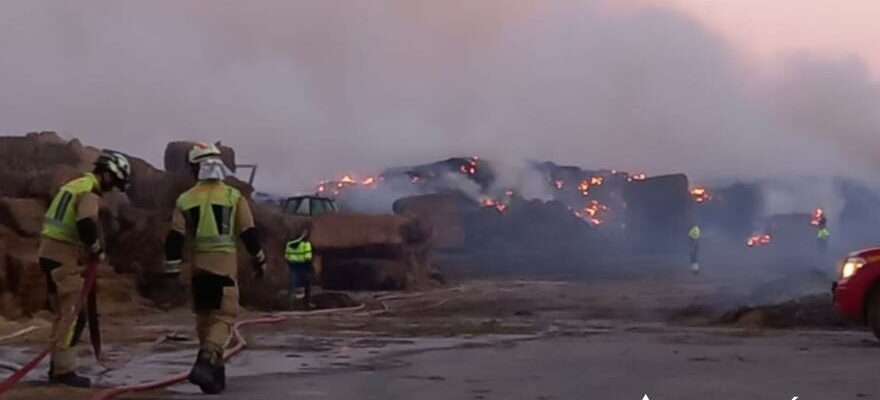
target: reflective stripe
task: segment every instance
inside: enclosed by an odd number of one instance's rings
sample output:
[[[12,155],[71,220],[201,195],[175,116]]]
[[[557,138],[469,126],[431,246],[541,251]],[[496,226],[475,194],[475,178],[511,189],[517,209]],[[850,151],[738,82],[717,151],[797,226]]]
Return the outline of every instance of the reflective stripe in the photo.
[[[221,182],[200,182],[195,186],[180,196],[177,201],[177,208],[182,211],[187,221],[187,235],[193,251],[197,253],[235,253],[237,249],[234,234],[235,230],[235,217],[241,196],[240,191]]]
[[[230,235],[223,235],[225,236],[207,237],[199,237],[193,238],[193,243],[197,246],[207,245],[211,246],[218,245],[228,245],[230,244],[235,245],[235,238]]]
[[[49,238],[76,245],[83,245],[76,227],[76,222],[78,202],[78,198],[82,193],[95,192],[99,184],[97,177],[93,173],[88,173],[83,176],[65,184],[54,197],[45,215],[42,235]]]

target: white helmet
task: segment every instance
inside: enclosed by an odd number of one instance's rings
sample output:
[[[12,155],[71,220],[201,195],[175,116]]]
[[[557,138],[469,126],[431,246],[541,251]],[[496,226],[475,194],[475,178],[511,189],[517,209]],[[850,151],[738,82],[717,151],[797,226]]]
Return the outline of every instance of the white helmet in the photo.
[[[131,181],[131,166],[128,159],[123,155],[119,153],[105,150],[99,156],[95,163],[96,166],[106,168],[114,177],[116,186],[123,191],[128,187]]]
[[[203,142],[195,142],[187,157],[190,164],[196,164],[210,158],[219,158],[221,155],[221,151],[216,145]]]

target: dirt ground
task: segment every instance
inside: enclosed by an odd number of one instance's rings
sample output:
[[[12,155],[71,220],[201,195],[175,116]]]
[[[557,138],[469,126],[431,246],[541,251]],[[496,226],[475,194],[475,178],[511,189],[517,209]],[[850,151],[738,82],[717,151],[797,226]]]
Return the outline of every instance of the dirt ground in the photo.
[[[799,382],[823,382],[822,361],[839,351],[857,353],[852,363],[867,363],[876,346],[864,330],[832,319],[818,326],[797,325],[777,330],[758,307],[746,319],[729,318],[756,290],[735,291],[730,278],[694,277],[685,273],[665,279],[619,280],[576,282],[530,280],[490,280],[470,281],[423,292],[350,294],[365,308],[333,314],[288,317],[284,322],[242,328],[249,347],[229,363],[230,391],[221,398],[412,398],[415,390],[422,399],[438,398],[446,390],[461,399],[518,398],[539,399],[590,398],[589,393],[602,394],[601,398],[639,398],[647,392],[657,393],[657,398],[700,398],[707,393],[726,393],[725,398],[792,398],[787,390],[818,390],[820,385],[804,386]],[[82,370],[103,387],[152,380],[187,370],[196,349],[188,310],[160,311],[135,302],[130,308],[119,307],[101,317],[107,355],[128,364],[110,373],[95,365],[87,345],[80,345]],[[0,337],[33,325],[37,331],[2,342],[0,360],[24,364],[49,332],[45,315],[34,320],[0,324]],[[71,400],[92,398],[98,391],[50,388],[43,383],[47,366],[43,365],[3,399],[62,398]],[[186,383],[171,388],[123,397],[160,399],[201,397]],[[876,388],[858,386],[851,395],[809,397],[804,391],[801,398],[847,398],[859,394],[880,396]],[[724,381],[724,371],[733,371],[742,382],[740,387]],[[786,368],[786,385],[776,385],[770,376]],[[266,314],[247,310],[241,320],[259,317]],[[830,302],[822,312],[833,315]],[[813,295],[821,295],[819,282]]]

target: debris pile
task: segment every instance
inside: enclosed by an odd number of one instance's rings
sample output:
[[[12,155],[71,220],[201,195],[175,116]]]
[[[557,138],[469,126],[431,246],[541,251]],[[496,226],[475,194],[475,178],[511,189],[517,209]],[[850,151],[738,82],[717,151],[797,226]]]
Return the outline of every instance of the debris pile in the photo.
[[[275,294],[286,288],[287,270],[283,257],[284,241],[296,236],[308,225],[314,225],[317,254],[328,254],[323,264],[330,283],[356,280],[358,284],[338,287],[365,289],[397,289],[420,283],[428,274],[427,251],[431,237],[409,218],[393,216],[365,221],[358,215],[337,215],[332,218],[312,221],[307,217],[287,215],[271,205],[253,204],[252,208],[269,258],[268,278],[255,283],[250,274],[251,265],[245,251],[241,251],[239,271],[243,304],[272,308],[277,302]],[[44,213],[53,195],[63,184],[89,170],[100,150],[82,145],[77,139],[66,141],[52,131],[18,136],[0,137],[0,316],[14,318],[31,315],[45,308],[45,278],[37,265],[36,253]],[[106,279],[121,279],[135,283],[141,295],[161,306],[177,306],[187,301],[187,266],[180,279],[171,279],[159,274],[163,256],[163,244],[176,198],[194,183],[186,164],[187,142],[175,142],[168,145],[165,156],[166,168],[172,172],[159,170],[143,160],[129,156],[133,170],[133,184],[127,194],[109,193],[102,198],[101,216],[109,261],[113,271]],[[347,278],[346,273],[358,273],[367,259],[370,280]],[[232,178],[228,181],[248,196],[254,191],[248,184]],[[224,159],[232,170],[235,165],[234,150],[224,148]]]

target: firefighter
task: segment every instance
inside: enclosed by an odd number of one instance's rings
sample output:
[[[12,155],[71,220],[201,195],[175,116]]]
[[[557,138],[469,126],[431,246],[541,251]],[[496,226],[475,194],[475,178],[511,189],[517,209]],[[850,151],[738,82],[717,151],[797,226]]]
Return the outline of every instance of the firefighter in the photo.
[[[287,242],[285,246],[285,258],[288,262],[289,274],[288,296],[290,304],[293,305],[297,299],[297,289],[303,288],[303,304],[307,310],[311,304],[311,286],[314,273],[312,244],[309,238],[309,229],[306,229],[300,236]]]
[[[93,171],[62,186],[52,200],[45,216],[38,253],[40,267],[46,278],[49,309],[54,315],[50,339],[54,341],[49,372],[49,382],[76,387],[88,387],[92,384],[89,379],[76,374],[76,353],[74,347],[79,340],[86,323],[85,313],[73,315],[83,284],[83,262],[101,262],[106,258],[99,232],[99,204],[101,195],[115,188],[124,191],[130,183],[131,169],[128,159],[119,153],[105,151],[100,154],[94,165]]]
[[[247,250],[253,257],[255,278],[260,279],[265,271],[266,257],[246,198],[236,189],[224,183],[225,177],[230,173],[220,158],[221,153],[217,146],[204,143],[196,143],[189,153],[188,159],[198,183],[178,198],[172,219],[172,228],[166,237],[165,258],[166,272],[173,275],[179,274],[186,243],[190,251],[192,272],[191,283],[196,326],[200,347],[197,357],[187,379],[207,394],[217,394],[225,390],[225,369],[223,359],[224,349],[230,339],[234,322],[239,310],[239,290],[237,282],[237,250],[235,235],[239,237]]]
[[[690,257],[691,269],[694,274],[698,274],[700,269],[698,257],[699,253],[699,244],[701,236],[701,229],[698,225],[694,225],[690,230],[688,234],[690,241]]]

